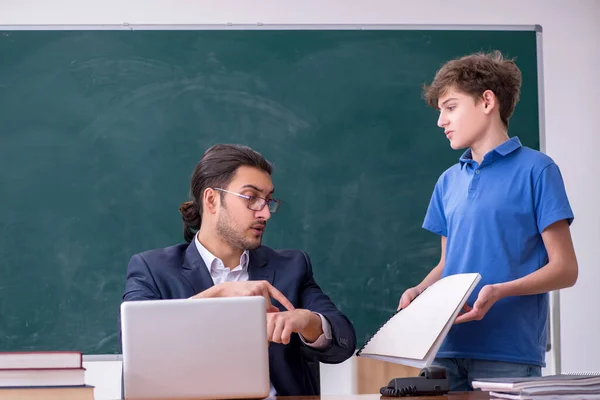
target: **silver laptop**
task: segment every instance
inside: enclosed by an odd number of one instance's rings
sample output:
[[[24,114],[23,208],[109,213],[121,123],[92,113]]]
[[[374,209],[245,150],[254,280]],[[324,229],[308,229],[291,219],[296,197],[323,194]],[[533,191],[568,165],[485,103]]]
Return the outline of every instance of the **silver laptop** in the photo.
[[[266,324],[265,298],[256,296],[246,297],[203,299],[134,301],[121,304],[124,398],[129,399],[179,399],[186,398],[209,399],[266,398],[270,389]]]

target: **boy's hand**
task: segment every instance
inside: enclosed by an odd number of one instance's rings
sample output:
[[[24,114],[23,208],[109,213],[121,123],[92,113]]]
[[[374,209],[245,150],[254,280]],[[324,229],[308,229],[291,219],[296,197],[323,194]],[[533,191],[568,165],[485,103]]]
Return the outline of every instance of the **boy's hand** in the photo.
[[[466,304],[463,307],[462,313],[456,318],[455,322],[456,324],[476,320],[481,320],[496,301],[500,300],[500,296],[497,289],[494,285],[486,285],[480,291],[477,299],[472,308]]]
[[[418,289],[415,287],[406,290],[401,297],[399,303],[397,310],[403,309],[407,307],[420,293]]]

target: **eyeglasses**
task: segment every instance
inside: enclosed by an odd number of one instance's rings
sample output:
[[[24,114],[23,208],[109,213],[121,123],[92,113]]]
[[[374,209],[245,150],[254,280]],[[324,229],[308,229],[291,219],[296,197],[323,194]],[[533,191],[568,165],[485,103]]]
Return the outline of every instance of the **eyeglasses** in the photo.
[[[245,195],[234,192],[229,191],[221,188],[212,188],[215,190],[231,194],[247,200],[247,205],[248,209],[255,211],[262,211],[267,204],[270,213],[276,213],[282,201],[274,199],[266,199],[261,197]]]

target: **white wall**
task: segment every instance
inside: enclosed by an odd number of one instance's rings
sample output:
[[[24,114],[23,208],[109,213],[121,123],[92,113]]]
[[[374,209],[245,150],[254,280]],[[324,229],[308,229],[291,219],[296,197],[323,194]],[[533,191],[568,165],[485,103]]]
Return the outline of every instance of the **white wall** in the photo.
[[[94,400],[110,400],[121,399],[122,361],[85,361],[85,358],[82,366],[86,369],[85,374],[85,383],[88,385],[94,386]]]
[[[560,292],[561,359],[563,371],[600,370],[600,313],[596,307],[600,305],[600,270],[596,260],[600,259],[600,165],[593,157],[600,147],[600,135],[595,131],[600,107],[600,73],[600,0],[456,0],[452,1],[432,0],[405,1],[395,0],[306,0],[295,3],[278,0],[222,0],[218,1],[120,0],[87,1],[77,0],[0,0],[0,25],[17,24],[222,24],[229,22],[236,24],[313,24],[317,23],[372,24],[541,24],[544,31],[544,79],[546,114],[546,151],[561,167],[576,217],[572,230],[580,267],[579,281],[575,287]]]

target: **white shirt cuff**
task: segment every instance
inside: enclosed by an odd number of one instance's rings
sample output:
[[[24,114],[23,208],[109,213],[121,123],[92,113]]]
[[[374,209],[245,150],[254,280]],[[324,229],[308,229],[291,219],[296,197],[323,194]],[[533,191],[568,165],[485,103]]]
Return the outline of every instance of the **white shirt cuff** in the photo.
[[[321,320],[323,333],[315,341],[311,343],[307,342],[305,338],[300,334],[299,335],[302,342],[308,346],[313,348],[320,349],[328,347],[331,343],[332,339],[331,326],[327,319],[319,313],[314,312],[321,318]]]

